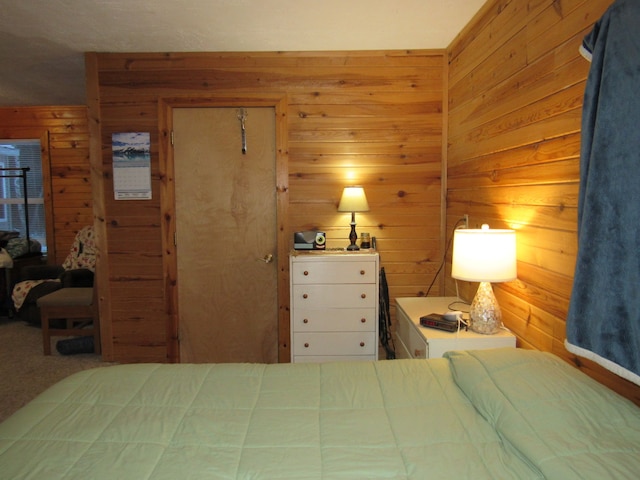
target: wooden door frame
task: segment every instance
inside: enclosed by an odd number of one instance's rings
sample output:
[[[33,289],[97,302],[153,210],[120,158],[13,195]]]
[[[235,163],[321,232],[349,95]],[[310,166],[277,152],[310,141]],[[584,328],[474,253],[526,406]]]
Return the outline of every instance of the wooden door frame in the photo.
[[[159,99],[159,152],[160,198],[163,260],[164,295],[168,314],[167,337],[167,358],[169,362],[180,362],[179,339],[179,321],[177,279],[177,248],[174,239],[176,229],[174,153],[171,143],[171,134],[173,130],[173,108],[270,107],[275,109],[276,123],[275,127],[276,135],[275,141],[276,149],[275,169],[276,183],[276,222],[278,329],[278,362],[290,362],[289,327],[289,278],[288,265],[289,243],[288,212],[289,196],[288,173],[288,137],[287,112],[288,102],[285,94],[243,94],[222,92],[207,96],[167,97]]]

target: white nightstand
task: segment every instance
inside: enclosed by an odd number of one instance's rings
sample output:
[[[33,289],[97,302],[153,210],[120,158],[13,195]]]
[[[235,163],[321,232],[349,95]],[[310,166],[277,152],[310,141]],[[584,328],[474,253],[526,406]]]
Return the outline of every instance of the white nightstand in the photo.
[[[397,358],[431,358],[440,357],[447,351],[495,348],[516,346],[516,337],[505,328],[492,335],[486,335],[464,330],[452,333],[436,329],[420,326],[420,317],[432,313],[444,313],[450,310],[450,304],[459,301],[457,297],[412,297],[410,298],[396,298],[396,307]]]

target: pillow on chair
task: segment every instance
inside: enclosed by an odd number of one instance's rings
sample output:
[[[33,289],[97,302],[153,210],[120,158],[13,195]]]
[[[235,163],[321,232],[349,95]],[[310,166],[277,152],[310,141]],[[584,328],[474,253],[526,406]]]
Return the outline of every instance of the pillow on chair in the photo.
[[[93,226],[88,226],[81,229],[76,236],[70,252],[63,263],[62,267],[66,270],[85,268],[95,272],[96,254],[96,247]]]

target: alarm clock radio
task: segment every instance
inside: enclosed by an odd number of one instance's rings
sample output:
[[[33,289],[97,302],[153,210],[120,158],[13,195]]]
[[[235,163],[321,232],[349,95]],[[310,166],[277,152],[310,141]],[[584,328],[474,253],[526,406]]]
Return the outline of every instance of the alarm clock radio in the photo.
[[[326,239],[325,232],[315,231],[294,232],[294,249],[299,250],[324,250],[326,247]]]

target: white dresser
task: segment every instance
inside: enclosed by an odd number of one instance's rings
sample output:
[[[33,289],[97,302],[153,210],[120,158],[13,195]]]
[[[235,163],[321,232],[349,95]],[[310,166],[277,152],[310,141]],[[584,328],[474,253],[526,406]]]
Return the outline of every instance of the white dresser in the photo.
[[[290,256],[290,299],[291,361],[295,363],[306,362],[320,362],[336,360],[378,360],[378,329],[379,255],[369,250],[363,250],[358,252],[326,251],[293,252]]]
[[[494,335],[486,335],[464,330],[454,333],[426,327],[420,326],[420,317],[432,313],[446,313],[458,301],[457,297],[410,297],[406,298],[396,298],[396,312],[397,358],[429,358],[440,357],[448,350],[467,350],[506,347],[516,347],[516,337],[506,329],[502,329]]]

